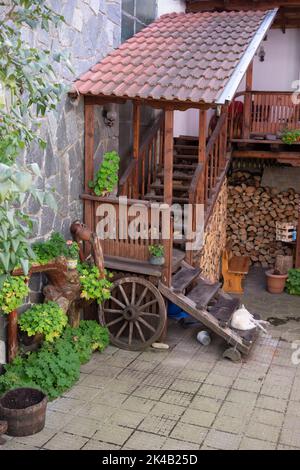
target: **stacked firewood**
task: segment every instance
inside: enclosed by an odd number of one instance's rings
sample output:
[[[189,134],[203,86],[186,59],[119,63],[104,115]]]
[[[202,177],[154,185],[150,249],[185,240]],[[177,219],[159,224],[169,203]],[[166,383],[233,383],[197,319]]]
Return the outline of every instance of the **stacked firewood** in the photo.
[[[277,189],[265,187],[261,187],[261,176],[253,175],[249,172],[234,172],[229,180],[228,193],[228,205],[227,238],[231,245],[232,251],[234,255],[249,256],[253,264],[261,265],[264,267],[274,266],[277,255],[291,255],[293,251],[293,246],[276,240],[276,222],[287,222],[296,224],[298,217],[297,209],[299,204],[300,196],[292,189],[282,192]]]

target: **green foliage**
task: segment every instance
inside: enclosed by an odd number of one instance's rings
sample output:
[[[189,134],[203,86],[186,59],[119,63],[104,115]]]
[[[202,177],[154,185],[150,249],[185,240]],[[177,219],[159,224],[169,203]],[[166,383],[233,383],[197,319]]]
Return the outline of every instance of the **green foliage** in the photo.
[[[32,307],[22,314],[18,322],[21,330],[27,332],[28,336],[33,336],[37,334],[43,334],[47,342],[53,342],[56,338],[60,337],[67,323],[67,316],[57,303],[49,301],[43,304],[37,304]]]
[[[26,277],[18,276],[7,276],[0,288],[0,313],[8,314],[20,307],[25,299],[29,293],[29,290]]]
[[[112,284],[107,278],[113,275],[105,273],[108,277],[101,278],[99,270],[96,266],[91,266],[85,263],[79,264],[77,268],[80,276],[81,288],[82,288],[81,297],[86,300],[95,300],[99,305],[105,300],[110,299],[110,291]]]
[[[79,247],[77,243],[70,240],[66,242],[68,243],[67,244],[66,257],[70,259],[78,259],[79,255]]]
[[[150,245],[149,247],[149,251],[151,255],[151,256],[156,257],[163,257],[164,255],[164,249],[163,245]]]
[[[51,236],[49,240],[42,242],[33,243],[32,248],[35,255],[35,261],[40,264],[46,264],[56,258],[60,256],[67,257],[68,250],[65,239],[60,233],[54,232]]]
[[[109,342],[109,337],[108,330],[100,325],[95,321],[81,321],[78,328],[72,328],[68,326],[63,336],[64,339],[73,345],[79,356],[81,364],[88,362],[91,357],[92,353],[97,350],[101,352],[105,349]]]
[[[29,238],[33,228],[32,222],[22,209],[24,203],[30,197],[36,198],[40,205],[46,204],[55,209],[55,201],[51,192],[46,194],[42,191],[35,188],[35,179],[41,176],[37,163],[23,167],[15,161],[19,155],[35,141],[44,149],[47,143],[39,137],[39,130],[41,119],[48,111],[55,109],[62,93],[65,88],[57,79],[53,64],[62,62],[68,67],[68,61],[60,54],[52,53],[47,49],[33,47],[22,33],[26,31],[29,38],[33,29],[41,29],[47,32],[51,24],[58,25],[64,19],[48,7],[46,0],[11,0],[1,4],[0,27],[0,186],[0,272],[7,274],[11,273],[14,268],[21,265],[26,276],[33,254],[28,243]]]
[[[289,270],[288,275],[288,277],[286,285],[288,293],[294,295],[300,295],[300,270],[299,268],[297,269],[293,269]]]
[[[6,373],[0,377],[0,394],[11,389],[16,388],[21,386],[38,388],[48,395],[50,400],[55,399],[68,389],[78,380],[80,372],[80,363],[79,356],[71,343],[63,339],[59,338],[53,343],[44,343],[40,350],[32,353],[26,358],[17,357],[12,363],[6,366]]]
[[[300,130],[298,129],[296,130],[285,130],[282,134],[281,138],[284,143],[290,145],[300,141]]]
[[[108,334],[107,329],[102,327],[93,321],[81,321],[78,328],[67,327],[63,336],[52,343],[45,342],[39,351],[31,353],[26,358],[18,357],[10,364],[5,366],[6,373],[0,377],[0,395],[8,390],[19,387],[32,387],[40,389],[52,400],[58,397],[67,390],[78,380],[80,371],[80,363],[84,363],[89,360],[93,351],[96,350],[102,351],[108,344]]]
[[[97,196],[103,196],[108,193],[112,191],[116,188],[118,181],[118,177],[120,158],[118,154],[114,150],[113,152],[104,153],[103,161],[99,169],[96,174],[94,181],[89,183],[89,185],[94,191]]]

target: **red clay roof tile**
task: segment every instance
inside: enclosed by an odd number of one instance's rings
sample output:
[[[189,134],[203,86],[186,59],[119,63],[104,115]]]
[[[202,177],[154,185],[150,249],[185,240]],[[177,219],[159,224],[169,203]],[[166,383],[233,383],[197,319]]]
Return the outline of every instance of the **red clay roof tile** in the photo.
[[[149,99],[158,99],[214,103],[223,90],[265,17],[267,11],[243,11],[227,12],[182,13],[178,14],[174,13],[163,16],[127,41],[84,74],[74,84],[74,88],[82,94],[89,94],[122,97]]]

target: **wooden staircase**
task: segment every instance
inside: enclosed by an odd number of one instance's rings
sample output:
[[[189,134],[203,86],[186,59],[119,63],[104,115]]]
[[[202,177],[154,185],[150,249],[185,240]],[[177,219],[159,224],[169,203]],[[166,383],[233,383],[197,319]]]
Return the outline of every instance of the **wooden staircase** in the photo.
[[[200,268],[194,268],[184,261],[182,261],[179,269],[173,274],[171,287],[168,287],[162,283],[159,283],[159,289],[163,296],[189,314],[210,330],[225,340],[229,345],[233,346],[235,353],[234,355],[238,360],[239,356],[238,351],[244,354],[248,354],[258,335],[258,327],[252,330],[244,331],[237,330],[231,327],[231,320],[234,313],[240,306],[240,299],[232,297],[222,291],[220,283],[212,283],[203,276],[202,277]]]

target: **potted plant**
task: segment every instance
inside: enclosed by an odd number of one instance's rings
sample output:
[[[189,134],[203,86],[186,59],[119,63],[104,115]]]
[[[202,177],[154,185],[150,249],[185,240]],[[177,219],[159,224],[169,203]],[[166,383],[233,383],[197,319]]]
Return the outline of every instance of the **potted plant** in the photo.
[[[284,143],[288,145],[292,145],[296,143],[300,142],[300,130],[298,129],[292,130],[288,130],[288,129],[282,132],[281,139]]]
[[[53,342],[56,338],[60,337],[67,323],[67,317],[63,310],[54,302],[47,302],[43,304],[36,304],[21,315],[18,323],[21,331],[25,331],[29,337],[39,335],[40,339],[45,338],[46,341]]]
[[[299,268],[297,269],[292,269],[288,271],[288,277],[286,285],[287,289],[287,292],[292,295],[300,295],[300,270]]]
[[[72,241],[73,240],[69,240],[66,242],[67,244],[66,256],[67,260],[67,265],[69,269],[76,269],[78,264],[79,251],[79,247],[77,243]]]
[[[286,273],[282,273],[280,270],[276,269],[266,270],[267,288],[268,292],[274,294],[280,294],[284,291],[288,274]]]
[[[150,258],[149,263],[155,265],[163,265],[165,262],[164,253],[164,249],[163,245],[158,245],[151,245],[149,246]]]
[[[111,152],[104,153],[103,161],[100,166],[95,176],[94,181],[89,182],[89,187],[93,189],[94,193],[98,196],[104,196],[115,191],[116,192],[118,181],[118,177],[120,158],[116,151]]]

